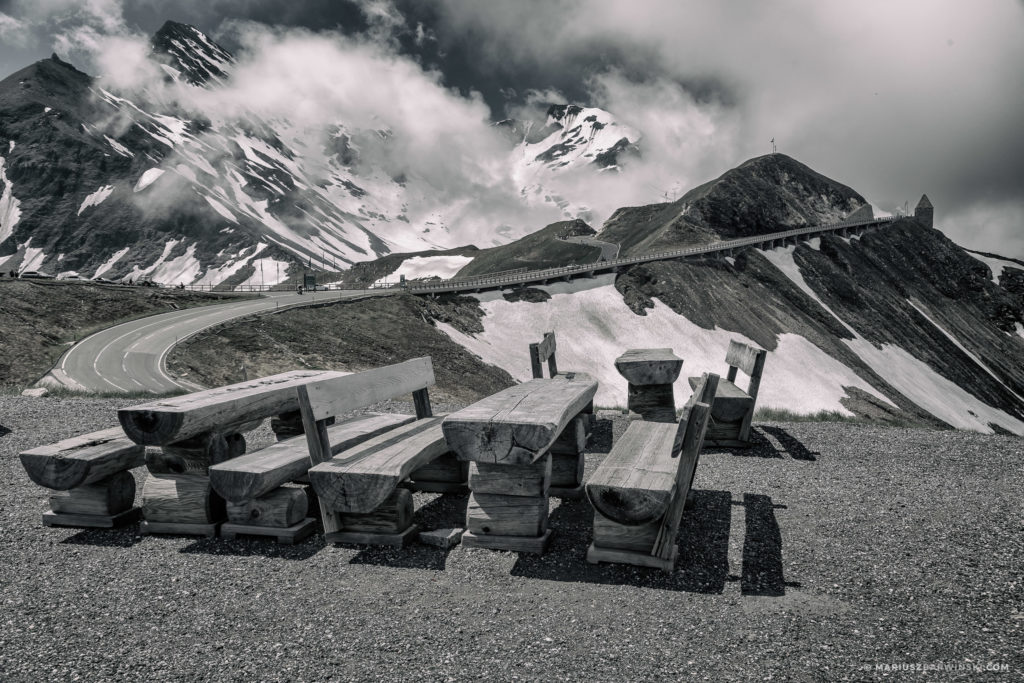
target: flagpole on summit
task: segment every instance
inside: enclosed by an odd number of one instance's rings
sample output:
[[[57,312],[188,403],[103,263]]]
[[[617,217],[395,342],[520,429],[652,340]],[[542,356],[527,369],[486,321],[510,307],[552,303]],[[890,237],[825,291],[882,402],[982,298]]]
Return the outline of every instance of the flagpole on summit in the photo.
[[[773,154],[777,153],[776,145],[774,137],[770,141],[772,145],[772,152]]]

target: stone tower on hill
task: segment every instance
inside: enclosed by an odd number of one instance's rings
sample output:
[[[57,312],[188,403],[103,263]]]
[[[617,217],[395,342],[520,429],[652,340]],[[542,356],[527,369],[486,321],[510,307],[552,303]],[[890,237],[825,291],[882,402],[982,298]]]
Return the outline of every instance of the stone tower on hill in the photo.
[[[914,214],[916,220],[925,227],[932,228],[934,212],[933,206],[926,195],[922,195],[920,200],[915,209]]]

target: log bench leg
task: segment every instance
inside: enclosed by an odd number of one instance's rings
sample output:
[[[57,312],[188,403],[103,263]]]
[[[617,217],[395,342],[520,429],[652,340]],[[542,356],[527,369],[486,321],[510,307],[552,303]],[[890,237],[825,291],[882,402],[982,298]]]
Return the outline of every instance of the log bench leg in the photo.
[[[673,571],[678,554],[678,547],[674,547],[670,558],[664,559],[651,554],[662,523],[660,519],[646,524],[635,526],[626,526],[609,520],[599,513],[594,512],[594,539],[588,549],[586,560],[592,564],[606,562],[623,564],[660,569],[669,573]]]
[[[413,471],[409,476],[409,482],[403,482],[403,486],[413,491],[439,493],[454,493],[461,494],[469,492],[468,479],[469,463],[458,460],[452,452],[442,455],[433,461]]]
[[[42,521],[45,526],[57,526],[91,528],[113,528],[134,522],[139,519],[141,509],[134,506],[136,489],[135,480],[129,471],[121,471],[93,483],[61,491],[52,491],[49,499],[51,510],[43,514]]]
[[[232,539],[239,535],[255,535],[275,538],[278,543],[293,544],[303,540],[314,532],[316,527],[316,520],[306,516],[309,508],[309,501],[305,487],[293,486],[282,486],[258,498],[238,503],[227,503],[226,507],[228,522],[221,525],[220,535],[225,538]]]
[[[638,414],[644,421],[661,422],[674,422],[676,418],[676,411],[672,384],[658,384],[636,385],[629,382],[628,387],[627,404],[629,411]]]
[[[582,499],[585,495],[584,481],[585,451],[587,440],[592,430],[592,414],[582,412],[568,425],[551,447],[552,463],[551,485],[549,492],[550,497],[575,500]]]
[[[325,534],[326,543],[338,543],[380,545],[402,547],[410,543],[417,535],[419,528],[413,521],[413,504],[411,492],[404,488],[398,488],[373,512],[362,514],[354,514],[346,513],[338,515],[342,526],[340,530]]]
[[[549,495],[553,471],[553,456],[548,452],[530,465],[507,465],[474,462],[470,463],[469,478],[471,492],[467,509],[466,531],[462,537],[463,546],[542,554],[550,541],[551,532],[548,528]]]

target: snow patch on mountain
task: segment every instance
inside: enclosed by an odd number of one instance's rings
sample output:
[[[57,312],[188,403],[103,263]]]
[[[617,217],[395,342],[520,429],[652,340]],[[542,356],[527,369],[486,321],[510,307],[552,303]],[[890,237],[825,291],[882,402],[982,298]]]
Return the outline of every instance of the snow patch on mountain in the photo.
[[[109,259],[96,269],[92,279],[98,278],[104,275],[108,271],[113,268],[114,265],[130,251],[130,247],[124,247],[124,248],[114,253]]]
[[[43,248],[34,248],[30,246],[31,238],[23,245],[24,255],[21,265],[19,267],[19,272],[39,270],[47,258],[47,254],[45,253]]]
[[[1024,326],[1020,322],[1016,322],[1015,324],[1015,328],[1018,335],[1023,339],[1024,339]]]
[[[907,300],[907,303],[914,308],[949,340],[962,352],[966,355],[977,365],[1000,384],[1008,391],[1024,403],[1024,398],[1015,392],[975,354],[966,348],[959,340],[927,313],[922,306],[911,300]]]
[[[542,303],[508,302],[498,292],[475,295],[485,313],[482,321],[485,332],[470,337],[441,322],[435,324],[451,338],[488,363],[501,367],[521,382],[531,378],[528,341],[541,339],[545,332],[554,330],[559,340],[558,356],[560,369],[586,372],[600,382],[595,404],[602,406],[623,406],[626,402],[626,382],[614,369],[614,360],[626,350],[621,341],[628,339],[630,348],[670,347],[685,360],[684,372],[693,375],[706,371],[724,373],[723,356],[731,338],[754,344],[744,336],[725,329],[703,329],[658,301],[642,320],[630,310],[614,286],[614,275],[538,287],[552,296]],[[839,401],[846,396],[846,387],[856,387],[881,398],[881,394],[847,367],[798,334],[782,334],[766,365],[759,396],[759,405],[784,408],[803,413],[831,410],[850,415]],[[683,405],[690,392],[686,381],[674,384],[677,405]]]
[[[102,136],[112,148],[120,155],[129,158],[135,157],[133,152],[132,152],[116,140],[107,135]]]
[[[986,264],[990,269],[992,273],[992,282],[998,285],[1004,268],[1008,267],[1020,269],[1024,269],[1024,266],[1018,263],[1004,259],[985,256],[965,249],[967,254],[973,258]]]
[[[995,408],[984,403],[953,382],[941,376],[925,363],[915,358],[903,348],[885,343],[880,348],[859,337],[853,340],[843,340],[872,370],[902,394],[922,408],[955,428],[991,434],[993,430],[988,423],[994,423],[1018,435],[1024,435],[1024,423]]]
[[[456,273],[472,261],[473,257],[453,255],[427,257],[417,256],[404,260],[395,272],[373,283],[380,284],[387,280],[393,283],[403,275],[408,279],[439,277],[445,279],[454,277]]]
[[[14,227],[20,219],[21,215],[20,202],[13,194],[13,185],[6,175],[6,158],[0,155],[0,183],[4,187],[0,197],[0,244],[13,234]],[[15,143],[10,140],[10,150],[13,151]]]
[[[240,288],[269,286],[278,284],[287,279],[287,273],[290,263],[272,258],[262,258],[251,261],[254,271],[253,275],[239,285]]]
[[[113,185],[107,185],[98,189],[89,195],[84,199],[77,212],[77,215],[81,215],[83,211],[91,206],[97,206],[110,196],[114,189]]]
[[[855,338],[841,340],[874,372],[910,400],[936,417],[956,428],[989,433],[994,433],[988,423],[994,423],[1018,435],[1024,435],[1024,423],[1002,411],[984,403],[953,382],[941,376],[926,363],[917,359],[901,347],[889,344],[878,347],[862,337],[839,317],[809,286],[792,257],[794,246],[772,250],[759,250],[762,255],[848,329]]]
[[[139,192],[145,189],[151,185],[165,173],[165,170],[160,168],[150,168],[144,172],[137,183],[134,188],[134,192]]]
[[[219,214],[226,219],[236,223],[238,222],[235,216],[225,206],[215,199],[208,195],[202,195],[209,205]]]

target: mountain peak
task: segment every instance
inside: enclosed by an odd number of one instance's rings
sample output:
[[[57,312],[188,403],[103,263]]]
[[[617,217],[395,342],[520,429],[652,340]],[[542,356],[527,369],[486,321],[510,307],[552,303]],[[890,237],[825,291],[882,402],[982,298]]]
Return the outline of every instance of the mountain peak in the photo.
[[[235,60],[230,53],[195,26],[168,20],[154,35],[151,41],[153,52],[169,77],[174,80],[182,80],[195,85],[206,85],[211,81],[220,82],[226,79]]]
[[[659,249],[681,247],[708,241],[757,235],[802,226],[828,223],[842,219],[867,204],[866,200],[851,188],[825,176],[789,156],[777,153],[753,158],[688,192],[676,202],[620,209],[603,226],[599,239],[620,243],[627,254]]]

